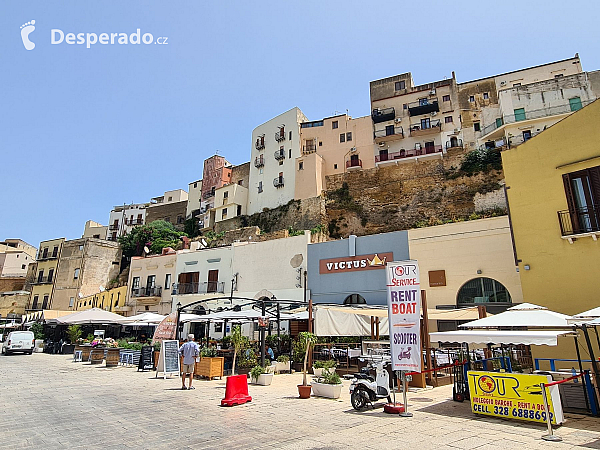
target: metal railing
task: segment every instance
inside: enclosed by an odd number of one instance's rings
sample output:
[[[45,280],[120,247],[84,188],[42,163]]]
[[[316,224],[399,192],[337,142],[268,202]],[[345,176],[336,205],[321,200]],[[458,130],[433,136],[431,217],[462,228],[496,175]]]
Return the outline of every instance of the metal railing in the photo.
[[[215,194],[213,190],[211,190],[206,192],[201,196],[205,199],[209,198],[214,197]]]
[[[481,129],[480,138],[488,134],[506,124],[556,115],[567,114],[579,110],[579,107],[574,107],[568,103],[565,104],[531,111],[525,111],[521,114],[517,114],[503,115],[495,120],[493,123],[486,126]],[[591,100],[582,101],[581,102],[581,108],[591,103]]]
[[[418,149],[403,149],[397,152],[385,153],[380,154],[375,156],[375,162],[377,163],[386,161],[390,161],[399,159],[408,158],[430,154],[439,153],[443,151],[441,144]]]
[[[284,180],[283,176],[278,176],[280,177],[276,177],[273,181],[273,185],[278,188],[284,186]]]
[[[57,258],[58,254],[58,251],[50,253],[51,252],[45,252],[38,255],[37,259],[38,261],[48,259],[53,259]]]
[[[258,158],[255,158],[254,164],[256,168],[259,168],[264,166],[264,158],[260,157],[261,158],[257,157]]]
[[[275,140],[278,142],[285,140],[285,132],[283,129],[275,133]]]
[[[283,150],[279,150],[274,153],[274,156],[276,160],[280,160],[285,159],[285,151]]]
[[[143,219],[139,219],[135,218],[137,219],[131,219],[129,220],[125,219],[125,225],[142,225],[143,223]]]
[[[418,134],[430,131],[435,132],[441,132],[441,121],[438,119],[426,123],[422,123],[418,124],[410,125],[410,131],[411,135]]]
[[[198,294],[215,293],[224,293],[224,289],[225,283],[217,281],[212,281],[208,282],[186,283],[178,283],[173,285],[172,295],[176,295]]]
[[[110,225],[109,226],[109,230],[112,231],[118,231],[119,229],[119,224],[112,224]]]
[[[154,287],[148,287],[132,288],[131,297],[160,297],[162,294],[162,286],[156,286]]]
[[[44,277],[37,277],[32,284],[43,284],[52,283],[53,281],[53,276],[46,276]]]
[[[380,109],[374,109],[372,112],[372,122],[377,123],[395,119],[395,110],[392,106],[388,108]]]
[[[409,116],[414,116],[421,115],[434,112],[439,112],[439,107],[437,98],[433,99],[425,99],[422,101],[410,103],[408,105]]]
[[[463,147],[463,143],[462,139],[458,139],[454,140],[446,141],[445,147],[446,149],[455,148],[461,148]]]
[[[557,211],[562,236],[569,236],[586,233],[596,232],[600,232],[600,205],[593,205],[593,206],[581,208],[577,208],[572,211]]]
[[[317,151],[316,144],[313,142],[307,142],[306,145],[303,146],[302,151],[303,154],[309,154],[313,153]]]
[[[362,160],[358,159],[352,159],[346,161],[346,168],[361,167],[362,169]]]
[[[265,144],[264,135],[263,135],[259,137],[258,137],[255,144],[255,148],[258,150],[264,149],[265,148]]]
[[[375,139],[389,136],[398,136],[402,138],[404,138],[404,134],[402,126],[391,127],[391,126],[381,130],[376,130],[374,133],[374,137]]]

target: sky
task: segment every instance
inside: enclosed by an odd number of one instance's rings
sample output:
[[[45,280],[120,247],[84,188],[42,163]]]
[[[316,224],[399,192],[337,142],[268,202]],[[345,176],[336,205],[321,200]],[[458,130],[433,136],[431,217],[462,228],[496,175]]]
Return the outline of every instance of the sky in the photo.
[[[0,3],[0,186],[0,239],[20,238],[36,246],[44,239],[81,237],[87,219],[107,224],[113,205],[147,201],[169,189],[187,189],[188,183],[201,178],[203,161],[217,151],[235,165],[250,161],[253,128],[296,105],[313,121],[347,110],[352,117],[369,115],[369,81],[411,71],[417,85],[451,77],[452,70],[460,82],[580,55],[584,70],[600,70],[599,28],[589,25],[589,18],[599,17],[600,2],[582,1],[572,8],[546,1],[503,1],[501,6],[479,1],[427,2],[306,1],[298,2],[272,1],[126,0],[108,2],[71,0],[5,0]],[[137,28],[150,44],[126,44],[110,43],[111,33],[136,34]],[[36,47],[26,51],[21,26],[35,20],[27,37]],[[67,44],[68,33],[83,33],[84,44]],[[107,45],[91,41],[107,32]]]

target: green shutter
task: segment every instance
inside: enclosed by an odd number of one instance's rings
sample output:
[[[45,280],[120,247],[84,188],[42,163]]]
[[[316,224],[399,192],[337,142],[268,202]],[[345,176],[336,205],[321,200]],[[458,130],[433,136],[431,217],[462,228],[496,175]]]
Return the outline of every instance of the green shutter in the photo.
[[[496,119],[496,128],[500,128],[503,124],[503,118],[501,117]]]
[[[569,102],[571,111],[576,111],[582,108],[582,103],[580,97],[576,97],[569,99]]]
[[[526,119],[525,112],[524,108],[517,108],[519,109],[514,109],[515,121],[521,121]]]

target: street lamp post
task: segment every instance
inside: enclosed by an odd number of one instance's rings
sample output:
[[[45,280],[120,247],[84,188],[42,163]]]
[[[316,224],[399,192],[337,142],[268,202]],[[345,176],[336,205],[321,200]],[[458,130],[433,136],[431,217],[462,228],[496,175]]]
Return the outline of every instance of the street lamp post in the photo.
[[[176,339],[179,340],[180,336],[180,332],[179,328],[180,324],[180,316],[181,306],[182,306],[180,302],[178,302],[176,306],[177,310],[177,314],[176,331]]]

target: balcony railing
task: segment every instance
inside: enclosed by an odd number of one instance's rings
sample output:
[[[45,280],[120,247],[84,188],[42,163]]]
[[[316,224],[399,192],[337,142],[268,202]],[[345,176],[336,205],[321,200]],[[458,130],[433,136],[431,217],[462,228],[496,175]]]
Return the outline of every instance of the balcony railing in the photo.
[[[531,111],[524,111],[524,113],[520,114],[503,115],[499,117],[492,123],[482,128],[480,133],[480,137],[483,137],[506,124],[551,116],[555,115],[566,114],[577,111],[580,107],[576,107],[566,102],[565,104]],[[588,105],[592,101],[588,100],[586,101],[581,101],[581,107]]]
[[[40,277],[36,278],[34,282],[31,284],[45,284],[52,283],[54,277],[52,276],[46,276],[44,277]]]
[[[307,142],[306,145],[303,146],[302,151],[303,154],[309,154],[313,153],[317,151],[316,144],[313,142]]]
[[[346,168],[362,168],[362,160],[358,159],[352,159],[346,161]]]
[[[281,130],[275,133],[275,140],[278,142],[284,141],[285,139],[285,131],[283,130]]]
[[[372,112],[372,121],[375,123],[385,122],[386,121],[395,119],[395,109],[392,107],[388,108],[380,109],[374,109]]]
[[[285,159],[285,151],[283,150],[279,150],[274,153],[274,156],[276,160],[280,160]]]
[[[454,140],[446,141],[445,147],[446,149],[455,148],[461,148],[463,147],[463,143],[462,139],[458,139]]]
[[[430,99],[422,100],[418,102],[414,102],[409,104],[408,105],[409,116],[414,116],[426,114],[434,112],[439,112],[439,107],[437,98],[435,99]]]
[[[441,145],[437,145],[435,146],[428,146],[424,148],[416,149],[403,149],[397,152],[386,153],[382,153],[375,156],[375,161],[376,163],[401,159],[414,157],[437,153],[441,153],[443,150]]]
[[[51,252],[44,252],[39,254],[37,258],[38,261],[49,259],[53,259],[57,258],[58,254],[58,251],[50,253]]]
[[[211,191],[208,191],[203,194],[203,198],[206,199],[213,197],[214,197],[215,194],[214,191],[210,190]]]
[[[117,241],[118,237],[116,236],[112,237],[114,236],[107,236],[107,238],[105,238],[109,241]]]
[[[178,283],[173,285],[172,295],[176,295],[198,294],[215,293],[224,293],[224,289],[225,283],[217,281],[209,281],[211,282],[188,283]]]
[[[580,234],[596,232],[600,232],[600,205],[594,205],[590,207],[578,208],[573,211],[558,211],[558,217],[562,236],[570,236]]]
[[[276,177],[273,181],[273,185],[277,188],[283,187],[284,185],[284,180],[283,176],[278,176],[280,177]]]
[[[435,133],[441,132],[441,122],[438,118],[438,120],[431,121],[427,123],[415,124],[410,126],[410,135],[413,136]]]
[[[143,219],[139,218],[134,219],[126,220],[125,221],[125,225],[133,226],[134,225],[143,225]]]
[[[132,288],[131,297],[160,297],[162,294],[162,286],[156,286],[154,287],[148,287]]]
[[[374,137],[376,142],[382,142],[387,140],[400,139],[404,138],[404,134],[402,126],[398,126],[394,127],[390,126],[382,130],[376,130],[374,133]]]
[[[256,168],[259,168],[264,166],[264,158],[260,157],[261,158],[257,157],[258,158],[255,158],[254,164]]]
[[[264,135],[263,135],[259,137],[258,137],[255,144],[255,148],[258,150],[264,149],[265,147],[265,142]]]

